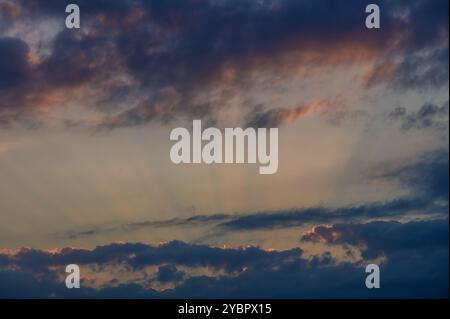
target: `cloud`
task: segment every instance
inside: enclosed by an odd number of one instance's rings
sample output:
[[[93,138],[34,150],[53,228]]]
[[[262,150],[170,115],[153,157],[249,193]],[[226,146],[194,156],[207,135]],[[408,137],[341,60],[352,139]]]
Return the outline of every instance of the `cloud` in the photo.
[[[89,33],[80,35],[74,32],[68,31],[63,31],[57,35],[52,45],[53,49],[52,54],[41,62],[40,69],[45,79],[52,88],[65,87],[72,87],[88,83],[93,84],[93,82],[111,73],[109,70],[114,67],[114,57],[112,53],[107,52],[113,49],[104,35],[91,34]]]
[[[272,229],[301,226],[306,224],[315,223],[326,223],[335,222],[341,220],[352,220],[382,218],[398,218],[402,216],[406,216],[410,213],[418,211],[426,214],[429,208],[431,213],[436,211],[426,202],[419,199],[400,199],[389,202],[383,203],[364,204],[357,206],[352,206],[340,208],[319,208],[301,209],[281,212],[261,213],[238,217],[228,222],[221,223],[218,227],[227,230]]]
[[[313,113],[322,112],[331,104],[327,101],[315,101],[310,103],[301,105],[293,108],[284,108],[270,109],[265,111],[258,108],[253,111],[249,116],[247,123],[244,127],[277,127],[283,124],[290,123],[294,122],[300,119]]]
[[[339,261],[328,252],[310,259],[304,257],[300,248],[282,251],[266,250],[257,247],[239,248],[221,248],[176,242],[153,246],[140,243],[130,244],[112,244],[98,247],[92,250],[82,250],[67,248],[52,252],[29,250],[0,254],[0,295],[4,298],[49,298],[53,297],[104,298],[296,298],[313,298],[348,297],[359,298],[388,297],[405,298],[448,297],[448,219],[443,220],[417,221],[407,223],[389,222],[374,222],[363,224],[338,224],[327,227],[319,226],[303,237],[304,241],[314,241],[320,237],[331,245],[341,244],[361,246],[364,259],[352,262]],[[125,276],[113,277],[110,283],[95,287],[88,285],[86,279],[82,279],[82,288],[72,291],[65,289],[64,282],[58,275],[58,267],[67,263],[79,263],[83,273],[92,264],[98,265],[90,270],[110,272],[111,267],[118,267]],[[365,276],[364,265],[380,254],[386,258],[380,264],[383,289],[369,290],[364,285]],[[155,280],[177,284],[173,288],[160,290],[148,286],[148,281],[134,281],[127,276],[137,272],[143,272],[147,265],[156,265]],[[225,271],[205,274],[193,270],[208,267]],[[178,267],[190,267],[181,273]]]
[[[302,241],[323,242],[330,244],[344,244],[361,247],[363,254],[363,258],[372,259],[385,255],[389,255],[400,252],[407,252],[412,255],[417,254],[424,254],[428,251],[432,252],[435,251],[448,250],[448,219],[436,219],[438,220],[420,221],[402,223],[395,221],[375,221],[361,224],[355,223],[337,224],[329,226],[325,225],[315,226],[304,234],[301,239]]]
[[[147,221],[138,222],[107,227],[93,227],[88,229],[76,231],[72,230],[64,233],[54,235],[61,238],[75,239],[100,235],[106,233],[121,233],[132,232],[144,229],[176,227],[212,227],[212,233],[219,233],[246,230],[263,230],[278,229],[303,226],[315,223],[330,223],[349,220],[362,220],[382,218],[402,218],[411,215],[430,216],[447,214],[447,206],[432,203],[422,198],[402,198],[392,201],[345,206],[340,208],[324,207],[301,208],[266,212],[257,212],[245,214],[224,214],[200,215],[188,218],[177,218],[165,220]]]
[[[163,283],[174,282],[178,282],[183,278],[184,274],[182,271],[178,271],[178,269],[173,265],[167,264],[169,265],[163,265],[158,268],[157,277],[156,277],[159,282]]]
[[[25,97],[21,93],[30,84],[32,78],[30,74],[32,69],[28,59],[29,55],[29,49],[27,44],[22,40],[15,38],[0,38],[0,125],[6,125],[16,119],[17,114],[23,111],[22,104],[25,103]]]
[[[16,38],[0,38],[0,75],[1,73],[0,82],[0,89],[4,90],[19,86],[23,86],[27,80],[29,71],[28,54],[28,47],[26,43]]]
[[[107,228],[97,227],[90,229],[78,231],[72,231],[58,236],[72,239],[88,236],[92,236],[107,232],[128,232],[148,228],[182,227],[213,226],[213,232],[221,232],[247,230],[276,229],[295,227],[317,223],[326,224],[349,221],[360,221],[378,219],[396,219],[413,216],[429,217],[434,216],[448,216],[449,172],[448,149],[440,149],[435,151],[424,154],[414,161],[407,161],[400,164],[396,163],[385,163],[371,170],[369,174],[371,179],[381,179],[398,183],[409,192],[407,196],[384,202],[366,203],[335,208],[331,207],[320,207],[300,208],[269,212],[257,212],[246,214],[220,214],[195,216],[188,218],[177,218],[166,220],[136,222]]]
[[[409,32],[405,34],[407,44],[404,48],[404,53],[394,70],[391,78],[391,86],[396,89],[410,89],[422,91],[431,88],[439,88],[448,86],[448,64],[449,58],[448,49],[449,35],[448,28],[449,18],[447,13],[449,9],[449,2],[437,0],[435,1],[418,1],[409,8],[401,8],[404,2],[398,2],[399,15],[406,19],[408,23]]]
[[[211,215],[200,215],[194,216],[187,218],[175,218],[166,220],[154,221],[147,221],[131,223],[123,225],[121,228],[124,231],[131,231],[136,230],[142,228],[150,227],[151,228],[179,226],[190,226],[203,225],[214,224],[232,218],[232,215],[226,214],[215,214]]]
[[[182,227],[191,226],[196,226],[213,225],[223,221],[231,219],[234,216],[227,214],[213,214],[211,215],[199,215],[186,218],[174,218],[165,220],[147,221],[143,221],[124,224],[117,226],[113,226],[105,228],[101,227],[95,227],[80,231],[74,231],[72,230],[63,234],[57,235],[66,238],[74,239],[78,238],[97,235],[102,233],[119,232],[130,232],[146,228],[157,228],[174,227],[178,226]]]
[[[9,65],[0,65],[1,72],[7,70],[12,76],[0,78],[0,123],[9,124],[51,108],[78,102],[101,111],[102,118],[94,123],[87,121],[84,125],[110,129],[118,127],[142,125],[152,121],[168,122],[180,118],[201,118],[212,122],[217,121],[221,109],[229,105],[234,98],[261,84],[260,79],[287,79],[313,71],[326,73],[331,68],[361,63],[368,65],[388,66],[389,72],[377,72],[375,83],[395,81],[409,87],[409,79],[436,78],[429,82],[434,86],[449,82],[436,72],[445,69],[445,49],[448,57],[448,30],[447,1],[422,1],[415,3],[382,1],[382,28],[370,33],[363,26],[366,2],[360,1],[345,4],[332,0],[311,4],[295,0],[253,2],[231,1],[143,1],[99,1],[78,1],[83,13],[83,29],[78,31],[62,29],[51,41],[48,48],[49,54],[38,52],[21,38],[0,38],[0,52],[3,61],[14,61]],[[65,2],[43,1],[16,1],[13,10],[10,1],[2,2],[2,13],[16,24],[58,17],[64,12]],[[275,108],[271,105],[249,116],[249,123],[281,124],[299,119],[311,110],[299,101],[300,106],[292,108]],[[418,63],[414,60],[423,56],[423,52],[436,52],[440,59],[425,58]],[[417,65],[427,69],[419,78]],[[9,86],[8,90],[1,90],[2,85]],[[115,98],[119,89],[122,98]],[[247,113],[253,111],[241,105]]]
[[[135,268],[140,268],[152,265],[159,265],[168,263],[192,267],[211,267],[218,270],[222,269],[228,272],[240,271],[246,266],[264,267],[268,259],[275,262],[300,256],[303,251],[296,249],[270,252],[254,247],[227,249],[216,248],[205,245],[193,245],[178,241],[173,241],[168,243],[152,246],[139,243],[115,243],[103,246],[99,246],[92,250],[65,248],[57,252],[24,248],[12,254],[3,254],[3,258],[7,258],[3,265],[15,266],[25,269],[32,269],[36,270],[40,267],[45,267],[74,263],[82,265],[91,264],[125,263]]]
[[[0,0],[0,30],[9,28],[11,26],[13,19],[17,18],[21,13],[21,8],[18,4],[11,1],[5,0]]]
[[[418,197],[431,203],[437,200],[444,200],[448,207],[449,181],[449,154],[448,149],[442,149],[424,154],[419,159],[414,162],[394,167],[388,165],[377,170],[373,177],[397,181],[409,189]]]
[[[439,219],[426,221],[415,221],[407,223],[392,222],[383,222],[379,221],[361,224],[353,223],[324,226],[322,225],[316,226],[302,236],[302,242],[315,242],[320,241],[332,245],[357,246],[361,250],[362,258],[370,260],[379,257],[387,258],[381,266],[382,276],[382,282],[395,290],[409,285],[409,289],[414,290],[421,286],[413,279],[423,275],[423,283],[429,284],[433,281],[437,288],[444,296],[446,287],[439,287],[437,280],[448,280],[448,240],[449,228],[448,219]],[[388,293],[388,297],[394,296]]]
[[[413,112],[407,113],[406,108],[402,107],[398,107],[393,110],[389,115],[390,118],[402,122],[401,126],[404,130],[434,128],[439,130],[443,130],[448,129],[449,123],[448,119],[449,115],[449,103],[447,102],[440,106],[429,103],[423,105],[417,112]]]
[[[431,87],[438,88],[448,86],[449,72],[449,58],[448,39],[445,47],[439,47],[434,50],[410,54],[399,64],[395,72],[395,76],[393,79],[392,84],[394,88],[403,89],[415,89],[421,91],[425,90]]]
[[[125,233],[148,229],[176,227],[205,227],[210,229],[212,235],[245,230],[271,230],[296,227],[320,223],[327,224],[346,222],[350,220],[355,222],[379,219],[397,220],[407,218],[416,217],[431,218],[448,216],[449,172],[448,149],[440,149],[423,154],[414,160],[404,160],[400,162],[389,162],[378,165],[370,170],[367,177],[371,180],[384,180],[391,183],[396,183],[409,194],[389,201],[379,202],[361,203],[339,207],[329,207],[323,206],[296,208],[286,210],[264,211],[242,214],[222,214],[200,215],[184,218],[175,218],[163,220],[150,220],[110,226],[109,227],[95,226],[90,228],[54,234],[57,238],[75,239],[103,234]]]

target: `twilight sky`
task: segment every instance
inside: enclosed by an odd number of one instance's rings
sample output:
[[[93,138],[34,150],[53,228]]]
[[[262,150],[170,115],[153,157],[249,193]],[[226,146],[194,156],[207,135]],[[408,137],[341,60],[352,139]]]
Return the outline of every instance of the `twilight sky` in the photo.
[[[372,1],[381,7],[381,29],[365,28],[367,1],[239,0],[122,0],[112,1],[0,0],[0,297],[448,297],[449,60],[448,5],[447,0],[411,1],[394,0]],[[171,129],[181,126],[190,128],[194,119],[201,119],[205,127],[279,127],[279,169],[275,175],[258,175],[258,165],[174,165],[169,158]],[[364,266],[372,261],[381,265],[383,288],[375,292],[364,288]],[[74,292],[64,288],[64,265],[77,262],[83,271],[82,288]],[[81,29],[65,29],[65,5],[76,2],[81,9]]]

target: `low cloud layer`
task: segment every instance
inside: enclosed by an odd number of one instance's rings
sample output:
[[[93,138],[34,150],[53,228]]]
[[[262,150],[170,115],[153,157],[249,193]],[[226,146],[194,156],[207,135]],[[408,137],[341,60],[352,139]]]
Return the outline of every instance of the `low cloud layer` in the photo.
[[[264,250],[257,247],[237,248],[217,248],[204,245],[196,245],[179,242],[172,242],[155,246],[138,243],[132,244],[111,244],[90,250],[67,248],[57,251],[47,251],[28,249],[0,253],[0,297],[116,297],[120,298],[177,297],[226,297],[241,298],[286,297],[290,298],[313,297],[319,298],[332,297],[448,297],[448,219],[405,223],[391,222],[374,222],[366,224],[339,224],[325,227],[317,226],[302,237],[303,241],[323,241],[331,245],[352,245],[360,248],[365,259],[354,262],[339,262],[327,253],[310,258],[305,258],[300,248],[282,251]],[[111,278],[110,283],[97,288],[89,286],[76,290],[67,290],[60,278],[63,272],[62,266],[70,263],[78,263],[82,270],[95,265],[98,272],[105,267],[116,267],[127,269],[127,273],[139,272],[145,267],[151,265],[159,266],[154,274],[143,281],[135,282],[119,277]],[[365,277],[364,264],[382,254],[386,259],[380,264],[383,290],[368,290],[364,284]],[[173,283],[174,288],[159,290],[151,287],[152,282]],[[210,267],[219,273],[199,275],[192,271],[200,267]],[[180,271],[179,267],[189,267],[190,271]]]

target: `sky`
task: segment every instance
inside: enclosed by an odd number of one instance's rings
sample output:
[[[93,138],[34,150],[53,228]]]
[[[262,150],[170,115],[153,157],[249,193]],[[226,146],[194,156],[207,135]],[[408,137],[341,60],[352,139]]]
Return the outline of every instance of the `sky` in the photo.
[[[425,298],[448,297],[449,111],[448,0],[393,0],[375,1],[381,9],[380,29],[368,29],[365,25],[367,1],[247,0],[122,0],[112,1],[0,0],[0,298],[175,298],[179,297],[288,298]],[[279,128],[279,162],[277,174],[260,175],[255,164],[175,165],[170,159],[170,131],[178,126],[190,129],[197,118],[206,127]],[[70,290],[65,287],[65,264],[80,264],[83,287]],[[366,264],[380,264],[382,289],[365,288]],[[70,2],[80,5],[81,29],[67,29],[65,8]]]

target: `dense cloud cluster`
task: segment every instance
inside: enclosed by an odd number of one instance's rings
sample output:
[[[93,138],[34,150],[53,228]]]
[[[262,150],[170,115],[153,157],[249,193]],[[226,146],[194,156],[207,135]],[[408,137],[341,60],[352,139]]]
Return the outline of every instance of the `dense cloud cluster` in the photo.
[[[180,116],[201,118],[215,121],[220,110],[242,92],[280,77],[288,80],[292,75],[304,72],[314,72],[325,67],[347,66],[354,63],[369,62],[378,66],[366,77],[369,85],[385,82],[403,88],[423,85],[438,87],[448,84],[448,60],[448,2],[439,0],[411,2],[407,1],[381,1],[380,5],[383,9],[382,28],[370,33],[363,26],[366,1],[352,1],[351,6],[335,0],[310,3],[302,1],[145,1],[78,1],[83,16],[82,31],[66,30],[63,26],[65,1],[35,1],[1,0],[0,13],[6,31],[14,30],[19,24],[56,19],[62,28],[45,49],[50,53],[43,54],[23,38],[0,35],[0,121],[3,125],[27,120],[46,109],[68,104],[71,99],[105,112],[103,119],[89,124],[109,128],[144,124],[154,120],[166,122]],[[294,108],[266,105],[256,109],[250,102],[248,125],[279,125],[299,118],[311,108],[303,105]]]
[[[67,248],[56,252],[28,249],[0,254],[0,297],[133,297],[137,298],[152,297],[293,297],[417,297],[445,297],[448,292],[448,219],[444,220],[419,221],[402,224],[397,222],[374,222],[366,224],[340,224],[328,227],[318,226],[302,236],[303,241],[324,240],[331,244],[361,246],[365,262],[338,262],[327,253],[310,259],[304,258],[300,249],[281,251],[267,251],[256,247],[240,248],[220,248],[176,242],[153,246],[142,244],[112,244],[98,247],[92,250],[84,250]],[[57,273],[52,267],[77,262],[82,269],[93,264],[101,266],[114,265],[127,265],[135,270],[148,265],[159,265],[155,278],[160,283],[174,282],[175,288],[159,290],[147,287],[146,283],[132,282],[122,278],[114,278],[115,285],[104,285],[99,288],[87,287],[76,290],[68,290],[58,278]],[[381,254],[388,259],[381,264],[383,288],[374,292],[364,286],[364,264]],[[218,275],[194,275],[178,270],[179,266],[200,267],[212,267],[226,272]]]
[[[42,250],[24,248],[13,254],[0,255],[3,266],[14,266],[24,269],[35,269],[39,266],[43,269],[57,265],[66,265],[72,263],[81,265],[92,264],[125,263],[136,268],[140,268],[151,265],[162,265],[167,263],[192,267],[211,267],[218,270],[224,270],[228,272],[240,271],[245,267],[264,268],[269,259],[275,264],[300,257],[302,251],[298,249],[276,252],[267,252],[261,249],[254,247],[242,249],[226,249],[211,247],[204,245],[192,245],[178,241],[174,241],[164,244],[154,246],[138,243],[115,243],[104,246],[99,246],[92,250],[67,248],[55,253]]]
[[[337,224],[330,226],[317,226],[311,231],[302,236],[302,241],[322,241],[333,244],[345,244],[362,247],[363,251],[363,257],[368,259],[380,257],[384,254],[390,255],[391,253],[399,251],[405,251],[414,254],[430,252],[431,253],[438,252],[443,255],[448,248],[448,219],[437,219],[439,220],[421,221],[412,222],[404,224],[394,221],[378,221],[361,224]]]

